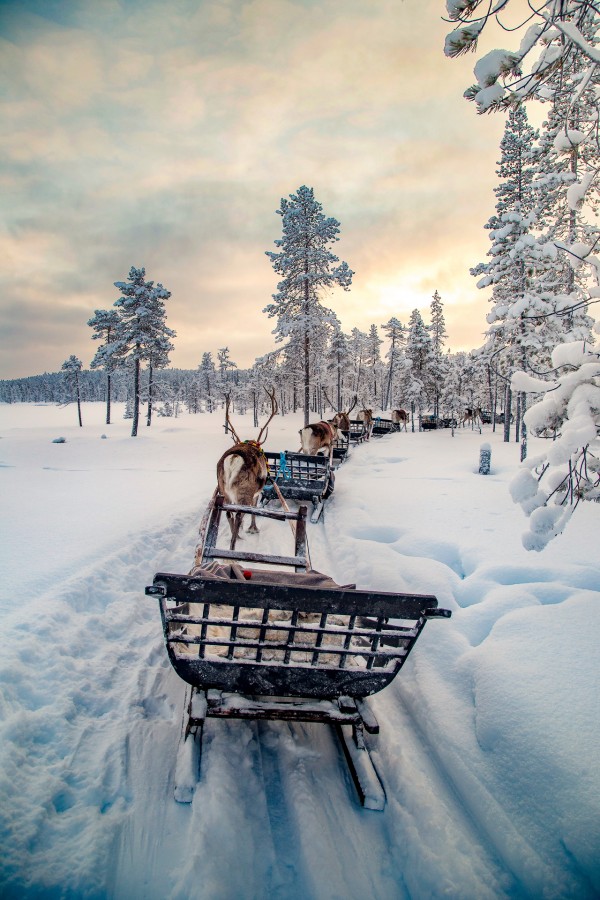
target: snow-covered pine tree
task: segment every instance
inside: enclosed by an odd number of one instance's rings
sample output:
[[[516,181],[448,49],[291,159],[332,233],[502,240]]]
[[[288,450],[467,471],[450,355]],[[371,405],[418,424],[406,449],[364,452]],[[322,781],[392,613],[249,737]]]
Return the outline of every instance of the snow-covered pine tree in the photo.
[[[451,420],[452,436],[454,436],[455,428],[459,421],[461,414],[467,405],[467,397],[463,390],[463,386],[466,386],[464,372],[467,365],[467,355],[464,351],[453,354],[447,352],[445,360],[445,367],[446,373],[440,394],[440,405],[444,412]]]
[[[200,376],[200,386],[205,403],[206,409],[210,413],[214,411],[216,399],[215,395],[216,389],[216,370],[214,361],[211,352],[204,352],[200,363],[198,369]]]
[[[351,332],[349,346],[354,372],[354,382],[352,392],[354,394],[360,395],[364,388],[366,348],[368,337],[366,333],[361,331],[355,327]]]
[[[379,335],[376,324],[371,324],[368,334],[366,345],[366,362],[370,370],[370,376],[369,403],[376,407],[381,406],[381,382],[380,375],[381,365],[380,348],[383,342]]]
[[[81,401],[80,382],[80,377],[82,369],[82,362],[75,355],[71,355],[61,366],[61,370],[64,374],[64,380],[71,393],[72,397],[76,400],[79,426],[82,427]]]
[[[149,312],[143,320],[144,330],[146,335],[145,356],[148,365],[147,410],[146,425],[151,425],[154,390],[154,376],[156,370],[166,368],[169,364],[169,353],[175,348],[171,340],[177,333],[166,325],[166,313],[164,302],[172,294],[159,283],[150,295],[148,305]]]
[[[270,318],[277,317],[277,325],[273,332],[279,342],[291,338],[301,344],[303,357],[304,421],[308,425],[309,417],[311,384],[313,372],[311,368],[311,343],[328,327],[335,327],[335,314],[321,304],[320,295],[322,291],[337,285],[348,291],[351,284],[353,272],[345,262],[340,262],[329,247],[339,239],[340,223],[334,218],[324,216],[321,204],[315,200],[313,189],[302,185],[289,199],[282,198],[278,213],[282,218],[283,237],[274,242],[280,252],[265,251],[276,273],[282,277],[272,303],[267,305],[264,310]]]
[[[600,146],[598,138],[598,128],[600,85],[600,66],[589,72],[586,58],[574,53],[564,57],[561,67],[552,74],[547,83],[545,95],[550,104],[548,116],[542,127],[539,162],[539,172],[536,182],[539,199],[539,223],[548,251],[553,257],[558,310],[563,322],[565,340],[589,340],[591,323],[584,303],[589,296],[588,287],[591,263],[597,258],[600,229],[589,220],[589,214],[596,214],[599,206],[598,175],[600,168]],[[597,34],[600,17],[583,21],[583,34],[591,46],[598,48]]]
[[[406,395],[411,404],[411,411],[414,416],[415,406],[420,410],[431,401],[433,392],[432,375],[433,358],[431,337],[428,328],[425,324],[418,309],[414,309],[409,319],[405,355],[410,367],[406,384]]]
[[[116,309],[104,310],[97,309],[87,323],[94,331],[92,340],[100,340],[104,342],[97,350],[91,362],[91,368],[103,368],[106,374],[106,424],[111,424],[111,399],[112,375],[118,364],[118,358],[111,349],[118,332],[118,328],[120,317]]]
[[[236,363],[231,360],[229,356],[229,347],[225,347],[217,350],[217,365],[221,384],[226,384],[230,381],[229,376],[230,371],[238,368]]]
[[[152,373],[155,368],[162,368],[168,364],[168,354],[173,348],[170,338],[175,336],[175,332],[166,326],[164,301],[172,295],[159,282],[155,287],[153,281],[146,281],[144,268],[138,269],[131,267],[127,282],[115,282],[115,287],[120,291],[121,295],[114,304],[120,312],[116,339],[114,343],[116,357],[121,361],[132,361],[133,383],[132,401],[133,405],[132,436],[137,436],[139,418],[141,361],[147,361],[149,365],[149,402],[148,424],[150,424],[152,399]]]
[[[432,360],[431,371],[434,394],[433,400],[434,416],[439,416],[440,395],[446,374],[445,358],[443,349],[447,335],[441,297],[436,288],[430,306],[430,320],[429,331],[431,336]]]
[[[383,399],[382,409],[386,410],[390,408],[394,402],[395,393],[395,380],[403,353],[403,349],[406,342],[406,329],[396,317],[392,317],[381,327],[390,343],[386,356],[388,362],[388,366]]]
[[[338,323],[331,335],[327,356],[326,370],[332,378],[335,391],[328,396],[334,397],[338,408],[333,412],[338,412],[344,409],[344,398],[346,383],[350,373],[350,351],[348,339]]]
[[[597,4],[580,0],[563,0],[531,7],[521,26],[528,26],[520,48],[510,59],[506,51],[493,51],[477,63],[475,70],[478,83],[464,94],[477,102],[479,112],[535,97],[553,102],[553,116],[549,118],[548,131],[555,129],[553,150],[569,153],[570,178],[576,177],[567,190],[568,216],[558,216],[555,203],[549,214],[542,203],[543,222],[550,229],[568,221],[569,237],[576,236],[576,219],[573,215],[587,202],[591,207],[596,202],[590,191],[598,176],[598,129],[600,102],[598,79],[600,56],[597,40],[600,13]],[[598,349],[587,350],[585,341],[567,343],[566,347],[579,346],[579,351],[571,353],[558,345],[552,354],[552,367],[560,367],[568,357],[568,385],[586,386],[578,400],[561,403],[552,398],[553,413],[547,418],[553,435],[567,434],[570,445],[568,459],[569,471],[562,481],[556,482],[554,474],[550,478],[550,491],[544,496],[543,488],[533,490],[533,476],[524,467],[520,474],[525,484],[515,486],[514,500],[537,508],[532,519],[532,532],[543,537],[537,550],[563,528],[567,517],[547,508],[549,497],[558,497],[560,505],[573,503],[568,497],[597,499],[593,489],[587,490],[585,472],[597,464],[588,458],[591,433],[597,443],[600,425],[589,402],[589,354],[595,355]],[[450,18],[463,23],[446,41],[446,54],[453,56],[475,45],[478,36],[489,20],[505,9],[511,0],[483,10],[482,0],[447,0]],[[565,258],[577,269],[583,260],[594,269],[595,286],[589,291],[594,303],[600,295],[600,261],[595,237],[591,243],[577,240],[573,243],[554,241],[547,244],[549,258],[556,258],[557,251],[566,251]],[[566,317],[566,330],[571,333],[575,325],[585,333],[588,323],[585,318],[576,324],[574,317],[592,301],[561,293],[555,295],[555,310],[527,318],[537,319]],[[547,392],[545,384],[522,372],[513,375],[513,383],[521,391]],[[579,164],[579,150],[586,143],[595,153],[596,163],[585,173],[574,170],[573,163]],[[538,427],[538,416],[543,420],[547,393],[528,411],[525,417],[532,427]],[[554,448],[534,461],[541,478],[553,468]],[[577,281],[560,263],[554,267],[555,282],[574,285]],[[523,74],[524,62],[533,49],[542,46],[540,58]],[[546,153],[546,186],[553,186],[553,167]],[[560,381],[553,387],[559,400],[568,393]],[[584,98],[591,114],[586,118],[577,107]],[[476,17],[480,5],[484,14],[478,21],[468,22],[469,17]],[[588,122],[588,133],[574,126]],[[532,540],[525,544],[532,550],[536,542]],[[560,185],[564,178],[555,178],[554,183]]]
[[[529,124],[524,106],[510,109],[501,143],[501,157],[497,171],[500,182],[494,189],[497,198],[496,211],[485,226],[490,230],[491,249],[487,252],[492,261],[480,264],[470,271],[475,275],[485,275],[476,283],[479,288],[493,287],[491,300],[492,308],[487,317],[489,327],[486,351],[506,385],[504,405],[509,414],[505,419],[504,439],[508,442],[511,406],[510,377],[517,368],[540,371],[548,368],[552,349],[560,338],[560,324],[550,314],[556,309],[553,289],[552,262],[531,228],[536,220],[537,193],[534,189],[536,132]],[[521,394],[518,410],[524,409],[525,399]],[[517,433],[521,424],[517,415]]]

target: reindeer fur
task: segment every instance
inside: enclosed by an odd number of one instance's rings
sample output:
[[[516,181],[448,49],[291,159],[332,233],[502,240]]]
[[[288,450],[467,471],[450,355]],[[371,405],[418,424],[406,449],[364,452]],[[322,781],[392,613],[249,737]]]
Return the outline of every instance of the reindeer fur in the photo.
[[[248,442],[236,444],[224,453],[217,464],[217,479],[219,491],[227,503],[248,506],[255,506],[267,480],[268,472],[265,456],[258,445]],[[240,530],[244,513],[227,513],[232,535],[230,549],[234,549]],[[257,533],[256,517],[252,515],[248,533]]]
[[[330,453],[334,442],[337,438],[337,434],[338,430],[335,424],[324,421],[318,423],[310,424],[299,431],[301,438],[301,445],[300,452],[306,455],[316,455],[320,453],[326,455]]]

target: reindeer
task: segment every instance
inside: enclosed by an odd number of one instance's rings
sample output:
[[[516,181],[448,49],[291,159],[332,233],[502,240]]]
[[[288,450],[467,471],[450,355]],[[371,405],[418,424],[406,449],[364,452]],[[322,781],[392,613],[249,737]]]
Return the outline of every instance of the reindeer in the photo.
[[[402,409],[391,410],[391,418],[392,422],[398,426],[398,430],[402,430],[402,425],[407,432],[407,424],[409,420],[409,414],[406,410]]]
[[[372,409],[364,408],[358,412],[356,417],[358,421],[363,421],[366,429],[366,439],[369,440],[371,432],[373,425],[373,418]]]
[[[229,396],[226,400],[226,420],[235,444],[222,455],[217,464],[217,476],[218,488],[226,503],[247,506],[256,506],[268,476],[268,467],[262,448],[267,436],[268,426],[278,411],[274,388],[268,395],[271,401],[271,415],[260,431],[257,439],[253,441],[241,441],[234,429],[229,418]],[[227,516],[231,531],[230,549],[234,551],[244,514],[240,512],[233,513],[228,511]],[[256,517],[252,515],[248,533],[257,533]]]
[[[482,419],[481,414],[481,409],[477,408],[466,408],[463,415],[462,424],[463,428],[465,424],[477,425],[481,428]]]
[[[333,422],[323,421],[300,428],[301,446],[299,452],[308,455],[317,455],[320,453],[331,456],[333,451],[334,444],[337,440],[338,434],[338,428]]]
[[[348,411],[338,411],[331,420],[328,420],[330,424],[334,424],[340,431],[350,431],[350,419],[349,417],[357,402],[357,395],[355,395],[354,400]],[[323,393],[330,406],[334,407],[334,406],[329,399],[324,388],[323,389]]]

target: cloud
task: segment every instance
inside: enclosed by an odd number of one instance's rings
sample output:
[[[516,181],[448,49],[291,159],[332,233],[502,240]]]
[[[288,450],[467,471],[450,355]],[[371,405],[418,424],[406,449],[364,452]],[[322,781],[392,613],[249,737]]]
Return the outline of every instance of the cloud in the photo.
[[[114,281],[125,277],[131,265],[145,266],[149,275],[172,291],[168,323],[178,331],[173,364],[184,367],[197,365],[203,351],[228,343],[233,359],[244,366],[273,347],[272,322],[261,312],[276,288],[276,278],[264,253],[280,234],[279,201],[305,183],[312,186],[326,213],[341,220],[341,239],[335,250],[356,272],[353,290],[330,298],[346,329],[407,315],[415,305],[426,311],[435,288],[453,309],[452,347],[477,345],[487,306],[478,296],[467,270],[485,256],[488,244],[482,226],[493,209],[494,164],[503,120],[479,119],[462,99],[465,71],[442,56],[443,33],[438,1],[349,0],[342,7],[334,0],[220,0],[159,2],[46,3],[41,0],[13,0],[2,5],[0,60],[9,89],[2,110],[0,185],[7,207],[0,234],[0,250],[11,263],[2,291],[4,334],[10,332],[12,355],[3,362],[2,377],[55,368],[72,352],[86,360],[94,349],[86,323],[94,308],[108,308],[115,298]]]

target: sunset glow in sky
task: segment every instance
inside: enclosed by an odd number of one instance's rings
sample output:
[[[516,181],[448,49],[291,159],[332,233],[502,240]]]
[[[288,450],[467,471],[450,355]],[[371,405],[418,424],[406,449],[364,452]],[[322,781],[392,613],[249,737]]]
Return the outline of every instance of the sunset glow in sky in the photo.
[[[472,80],[473,55],[451,61],[444,57],[444,0],[227,0],[4,0],[0,5],[0,64],[2,71],[0,182],[2,192],[0,325],[1,379],[55,371],[72,352],[88,366],[96,347],[86,322],[96,308],[109,308],[119,295],[112,282],[125,279],[132,264],[169,289],[168,324],[177,330],[173,366],[196,368],[204,351],[228,345],[232,359],[244,367],[274,347],[273,322],[262,313],[278,281],[265,254],[281,234],[280,201],[304,184],[312,187],[325,212],[342,223],[336,253],[355,270],[353,289],[326,297],[347,330],[383,324],[394,314],[405,323],[415,306],[427,319],[432,295],[437,288],[444,303],[451,350],[479,347],[486,329],[487,293],[478,291],[468,269],[484,259],[490,243],[483,226],[494,210],[495,170],[504,123],[502,115],[480,117],[461,95]]]

